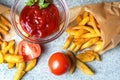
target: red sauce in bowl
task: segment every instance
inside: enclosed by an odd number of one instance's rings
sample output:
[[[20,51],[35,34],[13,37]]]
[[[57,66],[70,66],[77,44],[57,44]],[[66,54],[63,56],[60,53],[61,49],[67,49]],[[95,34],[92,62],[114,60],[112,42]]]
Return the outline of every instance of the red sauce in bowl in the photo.
[[[40,37],[38,38],[43,38],[52,34],[57,31],[59,27],[59,23],[60,19],[59,16],[59,12],[57,8],[54,4],[51,3],[48,7],[40,10],[40,7],[36,4],[35,4],[31,6],[25,6],[22,11],[20,15],[20,24],[24,31],[31,36]]]

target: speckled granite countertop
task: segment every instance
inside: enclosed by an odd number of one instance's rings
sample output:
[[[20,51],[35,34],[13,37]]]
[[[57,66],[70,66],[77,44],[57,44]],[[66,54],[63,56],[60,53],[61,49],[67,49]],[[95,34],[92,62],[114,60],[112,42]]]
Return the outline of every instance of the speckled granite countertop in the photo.
[[[61,51],[61,47],[64,42],[64,37],[65,39],[66,34],[64,34],[57,39],[52,42],[48,43],[43,46],[44,47],[47,49],[43,52],[42,57],[39,58],[38,65],[32,70],[25,75],[22,79],[23,80],[120,80],[120,44],[117,45],[114,49],[110,50],[101,56],[102,60],[101,62],[93,61],[95,62],[88,63],[89,66],[93,68],[92,69],[96,72],[95,75],[91,76],[87,76],[85,75],[80,71],[76,69],[75,73],[71,75],[67,73],[61,76],[55,76],[50,73],[48,69],[47,62],[48,58],[50,55],[52,53],[56,51]],[[9,70],[8,71],[7,66],[6,64],[2,64],[1,66],[0,64],[0,80],[12,80],[14,74],[16,70],[17,69],[13,69]],[[80,5],[82,1],[82,3],[87,3],[89,2],[87,1],[92,1],[94,2],[90,2],[88,3],[102,2],[103,0],[66,0],[66,2],[69,8],[73,7],[74,6]],[[0,0],[0,3],[10,7],[13,3],[14,0]],[[105,1],[120,1],[120,0],[104,0]],[[55,44],[57,43],[55,42],[61,42],[59,43]]]

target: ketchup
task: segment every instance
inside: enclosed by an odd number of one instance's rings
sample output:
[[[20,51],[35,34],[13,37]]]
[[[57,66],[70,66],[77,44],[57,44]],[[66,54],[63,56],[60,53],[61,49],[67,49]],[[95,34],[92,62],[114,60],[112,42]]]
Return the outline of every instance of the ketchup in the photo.
[[[47,8],[41,9],[40,8],[38,5],[39,4],[35,4],[31,6],[25,6],[22,11],[20,15],[20,24],[25,32],[31,36],[40,37],[38,38],[43,38],[52,34],[57,31],[57,30],[59,26],[59,20],[60,22],[59,17],[59,12],[57,8],[54,4],[50,3],[50,4]]]

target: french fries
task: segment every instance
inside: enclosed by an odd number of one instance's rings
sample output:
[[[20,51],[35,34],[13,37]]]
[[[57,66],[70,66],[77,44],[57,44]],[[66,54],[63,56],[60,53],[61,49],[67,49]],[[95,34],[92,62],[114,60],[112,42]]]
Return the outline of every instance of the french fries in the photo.
[[[18,62],[18,66],[17,70],[20,71],[24,71],[26,67],[26,63],[24,62],[20,62],[19,64]]]
[[[0,15],[0,19],[2,24],[3,22],[5,26],[10,29],[11,27],[12,29],[12,26],[8,19],[7,19],[2,15]]]
[[[101,61],[100,56],[98,53],[92,50],[86,50],[85,53],[93,54],[95,57],[97,61]]]
[[[6,48],[8,44],[7,41],[5,41],[1,44],[1,48],[2,50]]]
[[[88,66],[79,60],[77,58],[76,63],[76,65],[78,69],[79,69],[85,74],[89,75],[93,75],[94,73]]]
[[[14,76],[13,80],[21,80],[22,76],[23,77],[25,73],[25,71],[16,71],[15,75]]]
[[[83,20],[78,24],[80,25],[84,25],[89,22],[89,18],[90,20],[89,16],[84,17]]]
[[[80,61],[85,62],[92,62],[95,58],[95,56],[91,54],[85,53],[81,53],[77,55],[77,57]]]
[[[103,42],[101,35],[100,27],[99,25],[92,14],[86,11],[84,12],[76,18],[74,22],[75,22],[75,25],[70,26],[66,31],[68,35],[68,36],[63,46],[63,49],[68,50],[67,54],[70,58],[72,66],[71,67],[69,71],[70,75],[71,74],[74,72],[75,68],[77,68],[83,72],[84,73],[88,75],[93,75],[94,73],[85,63],[94,61],[96,59],[97,61],[101,61],[101,59],[99,53],[102,50]],[[82,54],[81,52],[77,54],[76,53],[80,51],[82,51]],[[93,49],[91,50],[85,50],[87,49]],[[74,52],[75,54],[71,53]],[[76,66],[73,65],[77,64],[76,65]]]
[[[68,52],[66,53],[69,57],[72,65],[71,66],[69,70],[70,75],[71,74],[75,71],[76,65],[76,58],[74,54],[70,51],[66,51]]]
[[[98,55],[99,54],[92,50],[87,50],[83,53],[80,53],[76,55],[77,59],[78,59],[83,62],[91,62],[96,59],[97,61],[101,61],[100,56]]]
[[[2,50],[3,53],[7,53],[8,52],[11,47],[12,49],[12,45],[13,47],[15,43],[15,40],[11,40],[10,42],[9,40],[8,46]]]
[[[95,19],[91,13],[90,15],[90,19],[92,26],[94,29],[96,33],[96,34],[100,36],[101,35],[100,31],[97,26],[97,21],[96,23]]]
[[[94,46],[94,47],[93,51],[94,49],[97,53],[98,52],[102,50],[103,42],[101,37],[101,33],[99,25],[92,14],[86,11],[85,12],[77,17],[74,22],[76,22],[76,25],[75,26],[71,26],[65,31],[67,32],[69,36],[66,40],[63,46],[64,49],[68,49],[76,53],[77,52],[84,49],[89,48]],[[72,40],[68,40],[68,39],[71,35],[72,36]],[[64,45],[65,47],[67,43],[67,47],[64,48]],[[69,46],[68,44],[69,41]],[[87,42],[86,40],[87,38]],[[84,41],[81,41],[82,40]]]
[[[101,49],[102,51],[102,41],[97,41],[94,47],[94,51],[99,52]]]
[[[16,65],[17,70],[14,76],[13,80],[21,80],[21,79],[24,75],[25,73],[33,69],[37,63],[37,58],[34,59],[29,62],[30,63],[25,62],[23,56],[19,55],[18,54],[18,46],[15,46],[15,40],[11,40],[9,41],[3,41],[0,45],[1,49],[0,47],[0,64],[5,63],[9,64],[8,65],[8,69],[11,69],[15,67]]]
[[[35,67],[37,60],[38,59],[35,59],[32,61],[26,66],[27,62],[25,62],[23,56],[18,55],[18,45],[16,48],[15,41],[16,40],[4,41],[4,37],[9,34],[9,32],[12,28],[12,26],[8,19],[4,16],[1,14],[0,15],[0,64],[4,63],[8,64],[8,69],[11,69],[15,67],[15,64],[17,69],[17,70],[14,76],[13,80],[21,80],[21,79],[24,75],[24,74],[32,69],[34,68],[32,67]],[[26,72],[25,70],[26,68]]]
[[[70,45],[73,39],[73,36],[71,35],[69,36],[67,37],[69,38],[67,38],[65,43],[63,47],[63,49],[67,49]]]
[[[26,67],[25,70],[27,72],[34,68],[37,62],[37,61],[36,57],[35,59],[31,60]]]
[[[0,63],[1,65],[4,61],[3,55],[0,51]]]
[[[92,38],[82,45],[81,49],[89,48],[90,47],[96,43],[99,39],[97,36],[96,38]]]
[[[2,39],[4,39],[4,36],[7,35],[12,27],[11,23],[2,15],[0,15],[0,34],[2,34]]]
[[[23,56],[16,55],[12,54],[5,54],[4,56],[4,60],[9,63],[15,63],[24,62]]]

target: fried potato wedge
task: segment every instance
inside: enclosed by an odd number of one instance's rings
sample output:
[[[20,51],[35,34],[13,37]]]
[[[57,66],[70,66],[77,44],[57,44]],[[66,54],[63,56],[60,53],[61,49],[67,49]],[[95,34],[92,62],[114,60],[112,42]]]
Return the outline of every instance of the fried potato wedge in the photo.
[[[11,54],[7,53],[9,54],[5,54],[4,56],[4,60],[9,63],[15,63],[24,62],[23,56],[22,56]]]
[[[14,76],[13,80],[22,80],[20,79],[24,76],[25,72],[26,71],[23,71],[17,70]]]
[[[91,62],[95,59],[95,55],[88,53],[81,53],[76,56],[80,61],[85,62]]]
[[[76,65],[79,70],[81,70],[84,74],[89,75],[93,75],[94,73],[86,64],[77,59],[76,61]]]
[[[71,62],[71,66],[69,70],[70,75],[71,74],[75,71],[76,67],[76,58],[74,54],[75,53],[70,52],[72,51],[67,51],[67,55],[69,56]]]
[[[31,60],[26,67],[25,70],[27,72],[33,69],[35,66],[37,62],[37,61],[36,57],[35,59]]]
[[[96,60],[99,61],[101,61],[100,55],[96,52],[92,50],[87,50],[84,52],[89,53],[94,55]]]

